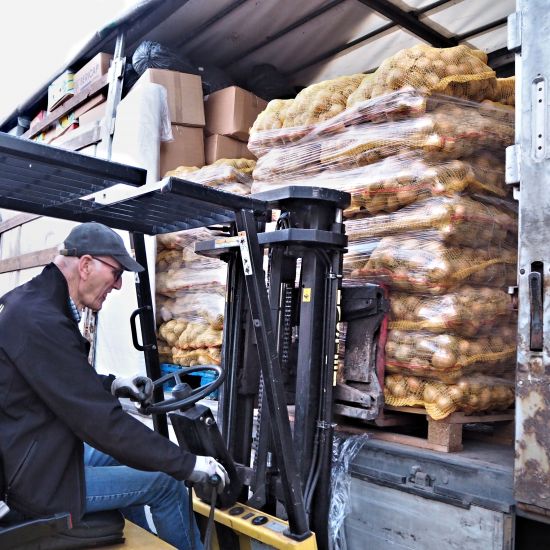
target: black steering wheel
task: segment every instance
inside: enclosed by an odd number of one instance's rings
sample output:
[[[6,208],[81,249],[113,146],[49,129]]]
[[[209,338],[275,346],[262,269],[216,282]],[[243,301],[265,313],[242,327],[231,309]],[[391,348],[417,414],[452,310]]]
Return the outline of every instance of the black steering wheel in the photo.
[[[173,379],[177,382],[172,391],[172,397],[149,405],[140,410],[145,414],[156,414],[165,413],[189,407],[205,397],[217,389],[223,382],[225,378],[225,372],[220,366],[214,365],[200,365],[191,367],[182,367],[182,369],[165,375],[153,382],[155,388],[160,387],[169,380]],[[216,373],[216,378],[207,384],[194,389],[180,379],[190,374],[205,371],[212,371]]]

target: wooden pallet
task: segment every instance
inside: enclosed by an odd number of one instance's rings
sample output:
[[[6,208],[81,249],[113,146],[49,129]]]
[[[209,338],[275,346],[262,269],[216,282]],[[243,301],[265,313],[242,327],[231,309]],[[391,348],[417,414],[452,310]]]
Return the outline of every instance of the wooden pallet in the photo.
[[[382,414],[371,424],[382,429],[362,429],[355,426],[342,426],[340,430],[355,433],[367,433],[374,439],[398,443],[448,453],[462,450],[463,428],[465,424],[488,423],[498,423],[490,437],[493,442],[510,444],[513,440],[513,430],[514,410],[484,414],[470,415],[460,412],[456,412],[441,420],[434,420],[428,416],[425,409],[413,407],[396,407],[386,406]],[[419,426],[427,421],[427,437],[422,437],[388,431],[383,428],[398,427]]]

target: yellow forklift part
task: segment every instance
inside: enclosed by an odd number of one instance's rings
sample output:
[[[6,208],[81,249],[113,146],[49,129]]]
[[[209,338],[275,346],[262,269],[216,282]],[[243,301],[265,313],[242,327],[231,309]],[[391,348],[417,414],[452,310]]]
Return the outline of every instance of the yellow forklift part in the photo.
[[[165,542],[153,534],[125,519],[124,536],[126,542],[122,545],[117,545],[113,548],[126,548],[129,550],[173,550],[175,547]]]
[[[215,509],[214,521],[235,531],[239,538],[240,550],[254,550],[253,542],[258,541],[272,548],[283,550],[317,550],[316,538],[313,533],[307,538],[301,541],[293,540],[283,533],[288,530],[288,523],[278,518],[240,503],[235,503],[232,507],[223,510]],[[194,511],[206,517],[210,515],[210,505],[194,497],[193,502]],[[214,543],[213,548],[218,549],[217,538],[213,537]]]

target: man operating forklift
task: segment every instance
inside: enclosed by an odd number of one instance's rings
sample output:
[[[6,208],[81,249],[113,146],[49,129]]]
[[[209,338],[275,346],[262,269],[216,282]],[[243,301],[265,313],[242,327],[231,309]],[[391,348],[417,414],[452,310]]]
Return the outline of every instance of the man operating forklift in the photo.
[[[1,521],[15,521],[69,511],[75,523],[87,512],[116,509],[146,528],[142,506],[148,505],[159,537],[180,549],[189,548],[193,537],[196,548],[202,548],[196,525],[189,525],[187,492],[182,479],[204,484],[214,473],[221,477],[220,491],[229,480],[224,469],[214,458],[190,454],[123,411],[117,397],[126,397],[147,403],[152,394],[153,385],[150,379],[142,377],[124,379],[98,375],[88,362],[88,344],[78,330],[81,310],[86,307],[99,312],[110,291],[122,288],[122,271],[138,272],[144,270],[128,253],[120,235],[102,224],[91,222],[76,226],[67,237],[59,254],[38,276],[0,298],[0,456],[4,481],[2,496],[10,511]]]

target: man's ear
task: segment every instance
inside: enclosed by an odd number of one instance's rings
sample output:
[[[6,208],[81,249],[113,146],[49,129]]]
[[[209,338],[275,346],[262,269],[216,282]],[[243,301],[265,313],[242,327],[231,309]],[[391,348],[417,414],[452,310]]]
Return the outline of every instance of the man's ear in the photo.
[[[82,280],[87,280],[90,274],[92,267],[92,257],[88,255],[84,255],[79,258],[78,267],[79,275]]]

